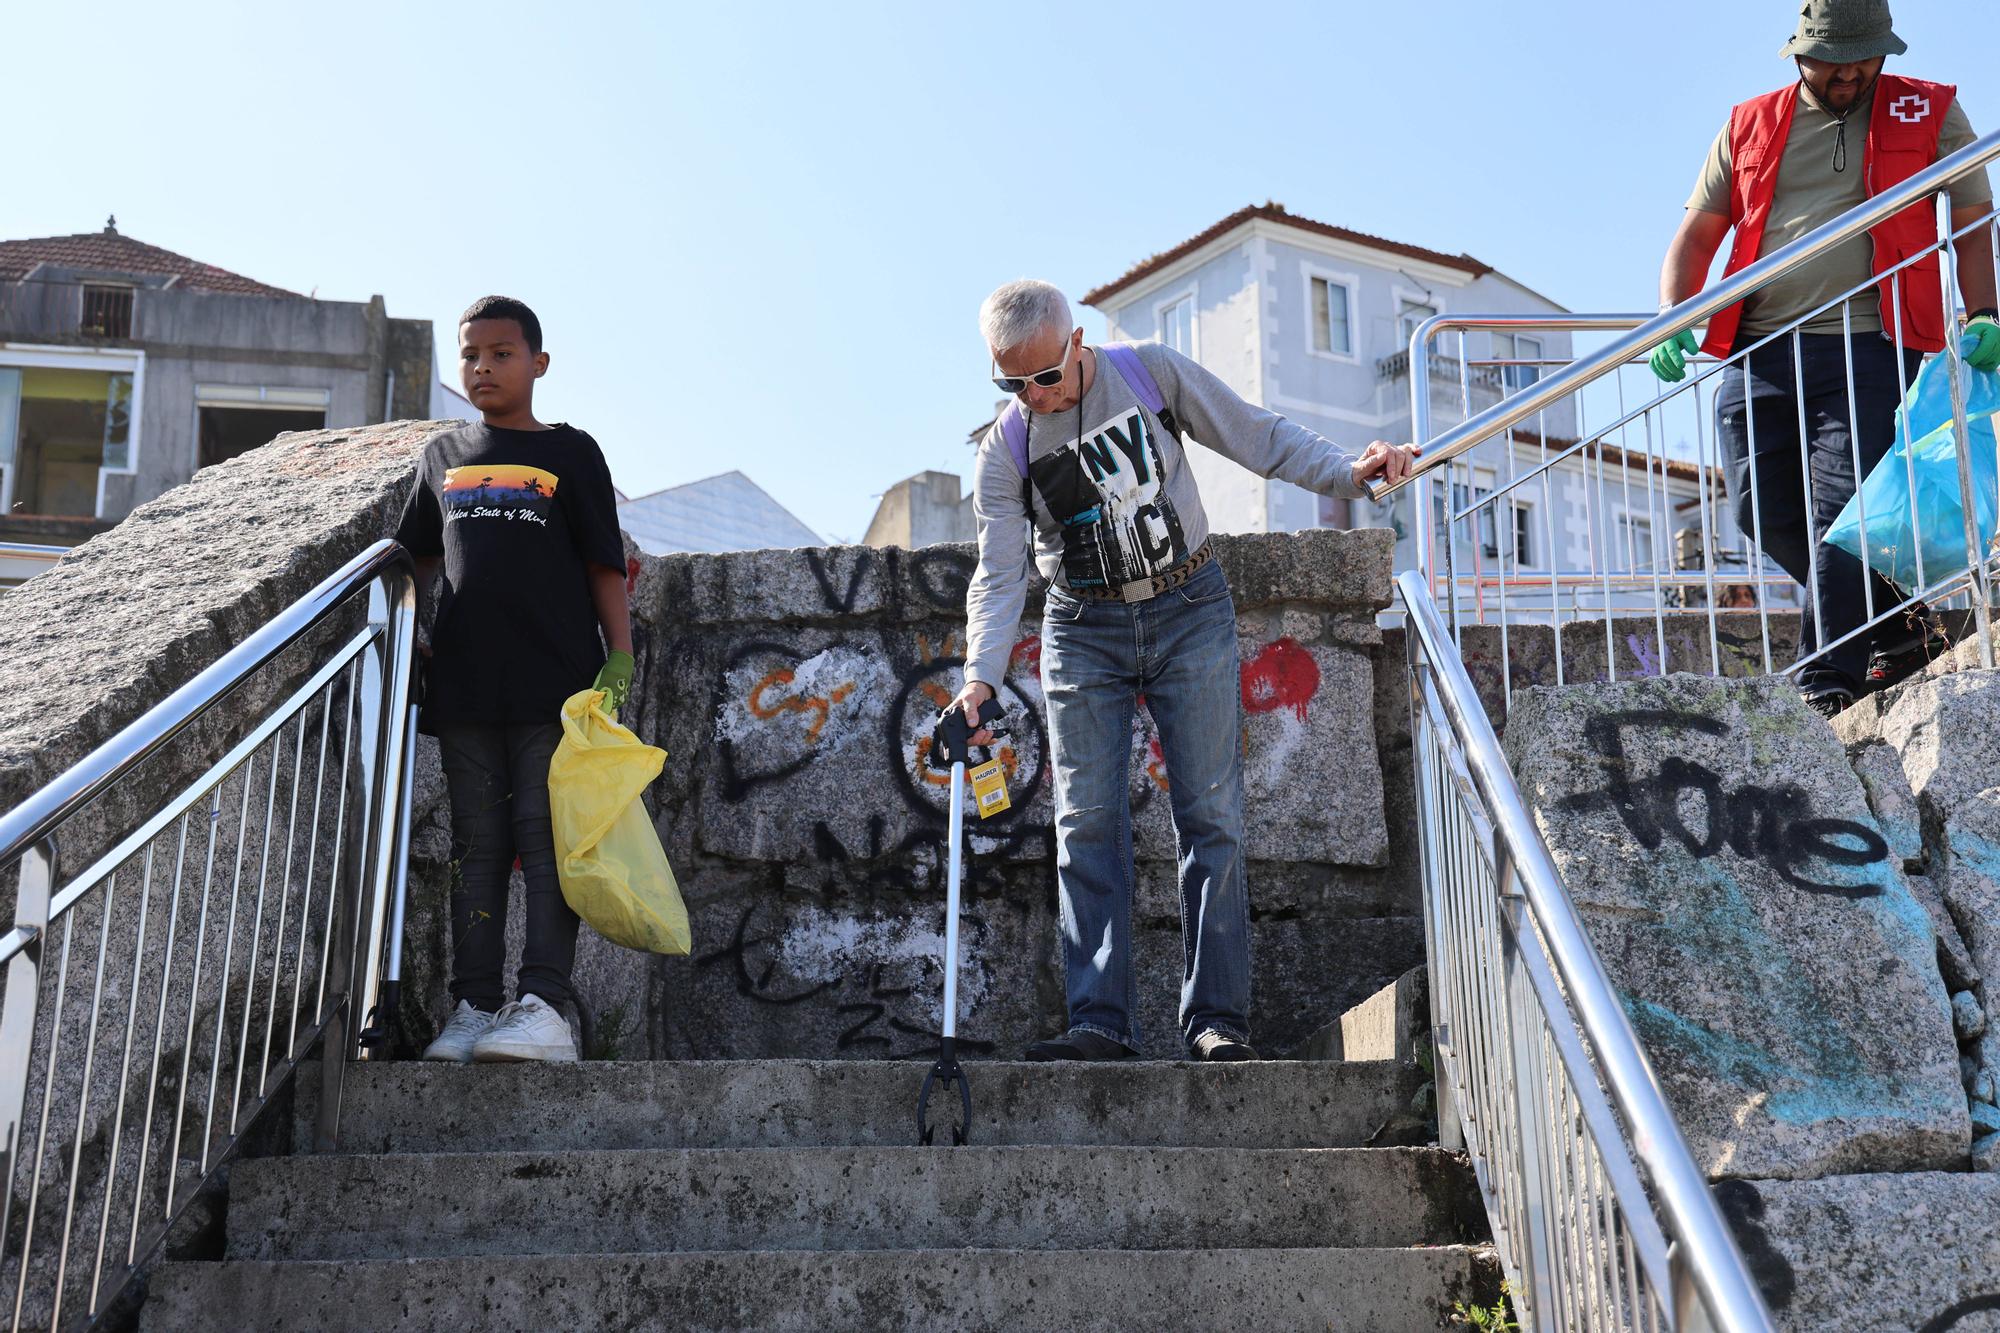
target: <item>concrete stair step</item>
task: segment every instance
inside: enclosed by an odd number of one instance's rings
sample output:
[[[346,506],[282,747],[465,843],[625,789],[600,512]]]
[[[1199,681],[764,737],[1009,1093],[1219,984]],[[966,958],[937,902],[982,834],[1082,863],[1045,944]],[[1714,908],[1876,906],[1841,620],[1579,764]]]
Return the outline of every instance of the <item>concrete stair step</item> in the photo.
[[[548,1151],[570,1148],[745,1148],[913,1145],[917,1094],[927,1067],[919,1062],[851,1061],[588,1062],[578,1065],[450,1065],[409,1061],[351,1066],[343,1090],[342,1149],[349,1152]],[[1390,1062],[1272,1061],[1219,1066],[1137,1061],[1116,1064],[975,1062],[965,1066],[973,1094],[972,1143],[1291,1148],[1361,1146],[1411,1100],[1424,1075]],[[317,1107],[317,1065],[309,1065],[298,1106]],[[957,1118],[956,1098],[933,1097],[933,1120]],[[313,1125],[303,1116],[297,1130],[298,1151],[310,1151]]]
[[[714,1250],[875,1250],[904,1248],[1107,1249],[1374,1247],[1444,1244],[1469,1239],[1466,1220],[1481,1218],[1472,1176],[1460,1158],[1435,1148],[1285,1150],[1076,1147],[606,1150],[535,1153],[308,1156],[244,1161],[231,1170],[227,1254],[234,1260],[341,1259]]]
[[[695,1333],[752,1328],[779,1333],[922,1330],[1255,1329],[1411,1333],[1445,1327],[1455,1302],[1491,1304],[1501,1279],[1489,1248],[1448,1246],[1428,1249],[1105,1251],[1017,1250],[677,1253],[319,1262],[164,1263],[154,1274],[140,1327],[150,1333],[234,1327],[267,1330],[435,1330],[452,1333],[478,1328],[667,1328]]]

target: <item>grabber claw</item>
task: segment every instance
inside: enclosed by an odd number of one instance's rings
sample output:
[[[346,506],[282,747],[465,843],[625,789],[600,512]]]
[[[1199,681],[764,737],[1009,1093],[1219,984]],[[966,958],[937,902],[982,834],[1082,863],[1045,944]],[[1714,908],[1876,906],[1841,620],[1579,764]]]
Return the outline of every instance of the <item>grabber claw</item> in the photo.
[[[942,1040],[941,1056],[925,1077],[920,1092],[918,1112],[919,1145],[930,1146],[934,1140],[934,1129],[929,1122],[930,1099],[934,1088],[940,1086],[947,1090],[957,1084],[961,1106],[961,1120],[952,1128],[952,1146],[963,1146],[967,1143],[972,1114],[968,1080],[955,1060],[954,1039],[947,1037]]]

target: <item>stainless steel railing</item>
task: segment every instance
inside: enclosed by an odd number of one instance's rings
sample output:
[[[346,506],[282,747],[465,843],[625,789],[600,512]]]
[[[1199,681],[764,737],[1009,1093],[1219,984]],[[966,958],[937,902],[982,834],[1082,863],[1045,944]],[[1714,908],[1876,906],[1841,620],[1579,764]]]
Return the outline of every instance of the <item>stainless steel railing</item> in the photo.
[[[14,870],[14,926],[0,941],[0,1183],[0,1289],[11,1328],[76,1326],[106,1312],[197,1203],[256,1115],[316,1040],[325,1068],[318,1137],[329,1146],[337,1133],[342,1070],[358,1053],[358,1032],[400,970],[389,923],[400,920],[398,869],[407,846],[408,706],[415,627],[415,587],[408,554],[389,541],[375,544],[113,738],[0,819],[0,886]]]
[[[21,582],[50,567],[69,553],[70,548],[61,546],[7,541],[0,541],[0,588]]]
[[[1473,1162],[1522,1327],[1540,1330],[1769,1330],[1772,1321],[1681,1134],[1656,1078],[1513,780],[1489,720],[1421,573],[1399,575],[1406,620],[1440,1124],[1449,1147],[1457,1135]]]
[[[1497,630],[1502,709],[1518,678],[1555,683],[1670,671],[1792,673],[1918,608],[1961,608],[1986,666],[1993,665],[1991,573],[1997,533],[1980,531],[1966,503],[1966,569],[1931,576],[1919,566],[1914,586],[1895,589],[1871,577],[1860,581],[1861,623],[1789,662],[1787,640],[1822,593],[1809,566],[1796,581],[1764,554],[1764,521],[1780,484],[1801,491],[1810,550],[1825,532],[1813,516],[1816,484],[1804,440],[1803,327],[1826,316],[1851,331],[1855,298],[1876,289],[1875,276],[1719,361],[1699,358],[1679,385],[1659,386],[1642,360],[1654,347],[1975,171],[2000,158],[2000,134],[1996,132],[1662,315],[1435,317],[1414,331],[1411,348],[1413,431],[1427,455],[1410,482],[1415,559],[1462,649],[1468,625]],[[1800,438],[1797,479],[1759,476],[1773,465],[1755,446],[1756,414],[1747,414],[1752,438],[1742,459],[1727,457],[1713,414],[1725,385],[1749,390],[1752,363],[1789,350]],[[1941,219],[1938,241],[1889,270],[1894,298],[1882,311],[1904,392],[1908,389],[1901,297],[1903,273],[1932,254],[1955,271],[1964,241],[1973,236],[2000,277],[2000,215],[1990,208],[1967,224]],[[1575,359],[1480,356],[1474,339],[1552,331],[1606,333],[1605,347]],[[1439,359],[1460,371],[1462,420],[1435,432],[1431,365]],[[1486,411],[1473,412],[1472,376],[1514,371],[1511,397]],[[1947,337],[1958,441],[1967,438],[1956,338]],[[1995,465],[1959,449],[1960,494],[1971,495],[1974,469]],[[1849,416],[1855,415],[1852,337],[1845,339]],[[1871,520],[1879,533],[1892,516],[1860,514],[1864,540]],[[1857,443],[1852,461],[1857,483],[1868,470]],[[1743,468],[1738,488],[1728,485],[1728,464]],[[1951,326],[1951,283],[1947,280],[1943,315]],[[1397,503],[1388,487],[1374,493],[1377,503]],[[1554,632],[1518,634],[1532,624]]]

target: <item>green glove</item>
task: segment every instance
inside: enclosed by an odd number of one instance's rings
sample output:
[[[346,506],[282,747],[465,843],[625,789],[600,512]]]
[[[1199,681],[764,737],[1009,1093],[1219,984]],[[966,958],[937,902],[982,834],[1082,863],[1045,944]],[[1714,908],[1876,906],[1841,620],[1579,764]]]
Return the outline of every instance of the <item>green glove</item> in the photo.
[[[612,649],[591,687],[606,692],[605,710],[615,717],[626,700],[633,676],[635,665],[634,658],[627,653]]]
[[[2000,368],[2000,322],[1990,315],[1981,315],[1970,319],[1964,327],[1960,348],[1962,358],[1968,366],[1977,371],[1990,372]]]
[[[1691,331],[1684,330],[1659,346],[1651,354],[1650,367],[1662,382],[1675,383],[1685,379],[1687,359],[1698,352],[1699,346]]]

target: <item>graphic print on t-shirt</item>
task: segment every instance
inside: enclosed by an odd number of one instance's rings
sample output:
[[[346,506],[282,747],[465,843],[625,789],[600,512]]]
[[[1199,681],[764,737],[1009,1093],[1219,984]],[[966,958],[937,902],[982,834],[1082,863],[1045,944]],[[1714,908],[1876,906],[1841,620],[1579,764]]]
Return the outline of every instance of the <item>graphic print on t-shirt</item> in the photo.
[[[1115,586],[1161,573],[1186,559],[1185,539],[1177,513],[1167,495],[1149,415],[1136,405],[1060,449],[1030,464],[1036,490],[1050,511],[1063,525],[1065,578],[1071,587]]]
[[[546,527],[559,478],[547,470],[514,465],[458,466],[445,472],[442,496],[446,522],[485,518],[534,523]]]

